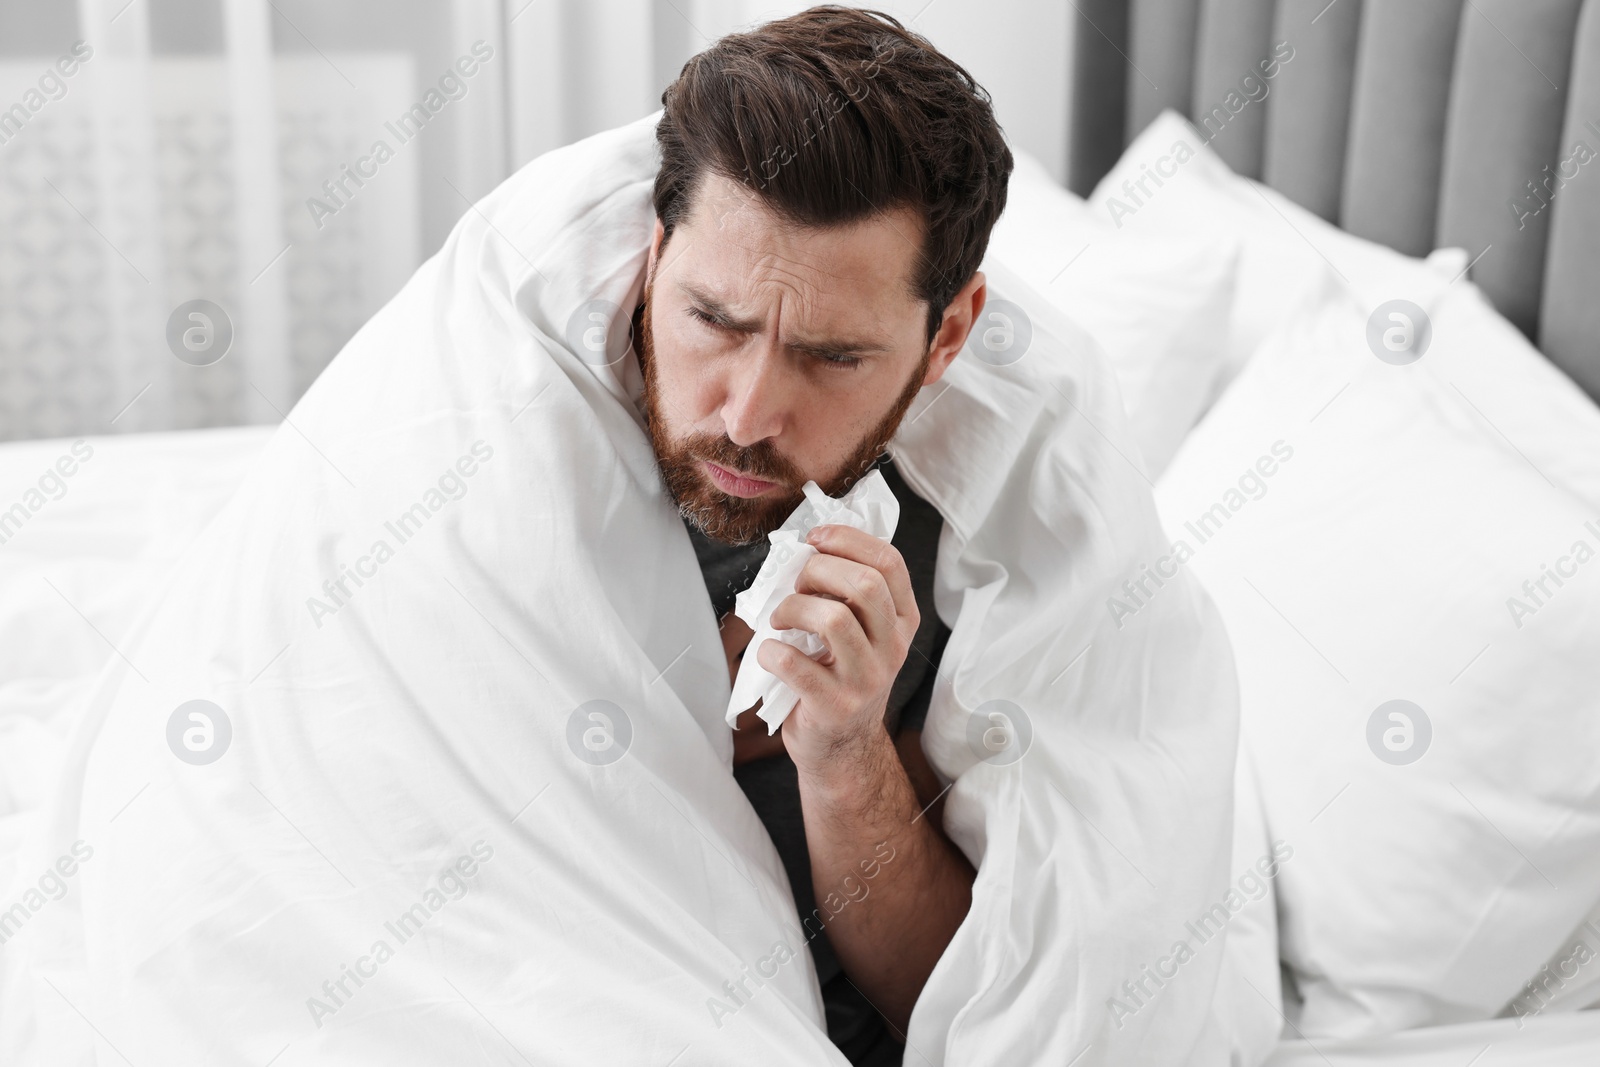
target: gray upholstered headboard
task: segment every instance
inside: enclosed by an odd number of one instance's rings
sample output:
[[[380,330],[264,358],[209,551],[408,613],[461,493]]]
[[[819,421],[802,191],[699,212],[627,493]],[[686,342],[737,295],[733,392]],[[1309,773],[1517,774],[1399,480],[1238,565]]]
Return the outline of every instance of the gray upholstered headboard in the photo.
[[[1234,170],[1266,183],[1348,231],[1417,256],[1447,245],[1464,247],[1475,260],[1471,274],[1497,308],[1594,397],[1600,401],[1600,0],[1073,0],[1077,11],[1070,187],[1085,195],[1147,122],[1168,106],[1192,118]],[[1281,43],[1289,42],[1295,54],[1239,113],[1204,124]]]

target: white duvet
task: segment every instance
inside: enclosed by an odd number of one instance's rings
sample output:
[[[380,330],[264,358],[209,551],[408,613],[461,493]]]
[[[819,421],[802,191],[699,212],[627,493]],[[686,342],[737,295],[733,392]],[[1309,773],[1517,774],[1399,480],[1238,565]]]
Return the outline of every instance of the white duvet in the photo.
[[[567,347],[568,323],[587,300],[608,300],[621,330],[641,291],[655,162],[654,116],[535,160],[466,215],[441,250],[349,344],[298,406],[95,685],[39,824],[19,862],[22,886],[72,867],[0,952],[9,979],[0,1013],[0,1062],[65,1064],[536,1063],[835,1063],[803,934],[777,854],[731,775],[726,661],[690,543],[660,483],[636,405],[637,364],[591,365]],[[945,516],[936,577],[937,612],[952,627],[923,741],[947,780],[946,830],[979,868],[971,911],[928,983],[911,1021],[907,1063],[1226,1063],[1228,1021],[1214,1012],[1223,938],[1176,953],[1190,922],[1229,893],[1236,691],[1230,650],[1210,602],[1186,574],[1148,585],[1165,543],[1105,361],[1020,284],[996,270],[990,288],[1034,315],[1033,348],[1010,367],[963,358],[914,404],[892,449],[904,477]],[[1027,751],[984,762],[983,732],[997,706],[1022,725]],[[1133,616],[1107,609],[1126,580],[1157,590]]]

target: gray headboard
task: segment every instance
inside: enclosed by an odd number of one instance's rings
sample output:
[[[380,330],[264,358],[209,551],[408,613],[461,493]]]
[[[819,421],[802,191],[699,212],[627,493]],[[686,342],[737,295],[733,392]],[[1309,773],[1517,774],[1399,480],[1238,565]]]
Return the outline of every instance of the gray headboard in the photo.
[[[1076,13],[1070,188],[1085,195],[1117,159],[1125,145],[1164,108],[1175,108],[1199,124],[1283,41],[1295,51],[1267,85],[1267,95],[1213,126],[1212,146],[1237,172],[1264,182],[1350,232],[1420,256],[1437,247],[1463,246],[1476,260],[1470,274],[1498,308],[1591,395],[1600,401],[1600,0],[1074,0]]]

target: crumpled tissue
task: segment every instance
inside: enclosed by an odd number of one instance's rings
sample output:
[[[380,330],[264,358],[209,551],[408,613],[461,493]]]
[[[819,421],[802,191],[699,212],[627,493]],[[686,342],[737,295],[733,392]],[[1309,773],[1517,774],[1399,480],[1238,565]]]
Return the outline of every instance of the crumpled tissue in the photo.
[[[736,596],[734,613],[754,631],[734,684],[725,719],[732,727],[739,714],[761,700],[758,717],[767,723],[769,736],[775,733],[798,702],[798,694],[758,664],[756,650],[765,639],[773,638],[794,646],[815,660],[827,647],[818,635],[798,629],[774,630],[769,622],[774,609],[795,590],[795,584],[808,559],[819,551],[804,540],[813,526],[835,524],[851,526],[886,540],[892,538],[900,516],[900,505],[879,469],[874,469],[856,483],[843,497],[829,498],[813,480],[804,485],[805,500],[780,527],[769,534],[770,550],[750,587]]]

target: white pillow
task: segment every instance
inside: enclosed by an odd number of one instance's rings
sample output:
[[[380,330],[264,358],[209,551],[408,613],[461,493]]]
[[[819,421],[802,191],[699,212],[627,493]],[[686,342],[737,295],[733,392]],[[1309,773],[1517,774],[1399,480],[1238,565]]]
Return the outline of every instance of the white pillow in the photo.
[[[1241,686],[1241,740],[1257,768],[1268,833],[1296,850],[1277,878],[1281,952],[1304,1002],[1292,1021],[1309,1038],[1349,1038],[1495,1016],[1560,946],[1600,897],[1600,700],[1594,657],[1600,643],[1600,536],[1600,413],[1464,280],[1435,301],[1429,348],[1409,366],[1379,360],[1367,342],[1369,310],[1324,271],[1318,291],[1271,336],[1181,448],[1156,490],[1166,529],[1218,605],[1232,638]],[[1547,585],[1531,615],[1511,605],[1549,566],[1575,572]],[[1412,701],[1432,724],[1429,743],[1415,714],[1408,748],[1404,720],[1388,718],[1392,700]]]
[[[991,236],[987,259],[1010,267],[1099,343],[1113,363],[1128,416],[1150,477],[1157,477],[1204,410],[1220,366],[1236,263],[1235,243],[1231,240],[1122,235],[1083,201],[1054,182],[1040,162],[1018,150],[1005,209]],[[973,333],[980,336],[985,324],[980,322]]]
[[[1424,262],[1342,231],[1268,187],[1239,176],[1208,146],[1206,135],[1171,109],[1158,116],[1128,147],[1115,167],[1097,184],[1087,203],[1120,235],[1240,242],[1240,258],[1219,373],[1210,395],[1219,395],[1265,338],[1283,323],[1288,314],[1319,290],[1325,270],[1331,267],[1363,304],[1373,307],[1396,298],[1407,298],[1425,309],[1468,262],[1461,249],[1449,249]]]

